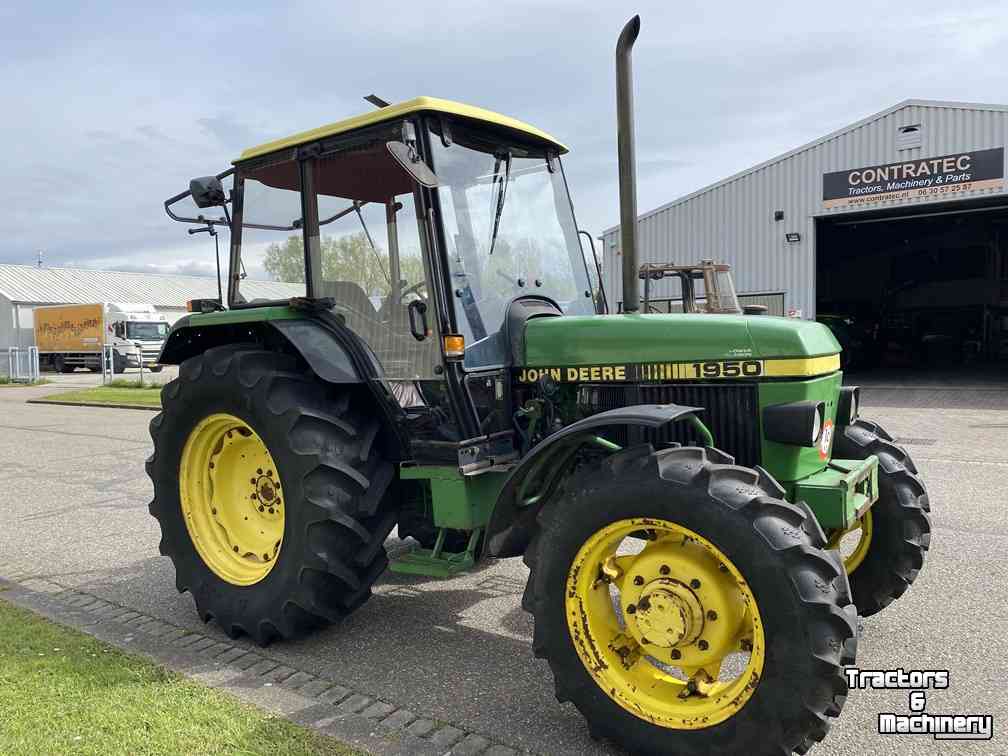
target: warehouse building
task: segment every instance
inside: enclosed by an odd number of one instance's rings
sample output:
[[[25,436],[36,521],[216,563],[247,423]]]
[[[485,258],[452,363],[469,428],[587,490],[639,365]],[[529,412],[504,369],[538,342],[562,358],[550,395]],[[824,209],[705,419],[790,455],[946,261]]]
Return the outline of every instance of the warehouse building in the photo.
[[[730,263],[742,302],[766,304],[770,313],[820,319],[832,326],[853,357],[867,364],[927,366],[1008,359],[1008,198],[1005,183],[1005,146],[1008,141],[1008,106],[908,100],[789,152],[639,216],[640,262],[691,262],[709,258]],[[607,290],[618,301],[622,273],[618,226],[602,234]],[[652,283],[650,309],[674,310],[677,293],[670,279]]]
[[[26,265],[0,264],[0,351],[5,352],[12,346],[34,346],[34,328],[33,311],[36,306],[101,302],[150,303],[172,323],[186,313],[186,301],[197,298],[212,298],[217,296],[217,281],[213,278],[193,276],[65,268],[38,267]],[[305,286],[296,284],[250,280],[243,282],[242,291],[251,299],[288,299],[293,296],[303,296]]]

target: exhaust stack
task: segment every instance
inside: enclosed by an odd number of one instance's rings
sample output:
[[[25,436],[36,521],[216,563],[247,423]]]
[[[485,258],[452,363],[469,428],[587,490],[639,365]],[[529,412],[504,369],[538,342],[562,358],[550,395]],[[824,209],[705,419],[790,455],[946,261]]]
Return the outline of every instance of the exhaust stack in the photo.
[[[618,160],[623,293],[623,312],[634,313],[639,310],[636,179],[631,50],[640,32],[640,17],[636,14],[624,27],[619,37],[616,48],[617,118],[618,138]]]

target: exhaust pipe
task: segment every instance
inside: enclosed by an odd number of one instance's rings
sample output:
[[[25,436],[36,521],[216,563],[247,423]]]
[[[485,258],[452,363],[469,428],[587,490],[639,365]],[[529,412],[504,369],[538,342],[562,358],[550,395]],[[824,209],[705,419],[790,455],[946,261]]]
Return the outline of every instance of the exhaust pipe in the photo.
[[[639,282],[637,236],[637,210],[631,51],[640,31],[640,17],[636,14],[624,27],[619,37],[616,48],[617,118],[618,138],[618,161],[623,293],[623,312],[634,313],[639,311]]]

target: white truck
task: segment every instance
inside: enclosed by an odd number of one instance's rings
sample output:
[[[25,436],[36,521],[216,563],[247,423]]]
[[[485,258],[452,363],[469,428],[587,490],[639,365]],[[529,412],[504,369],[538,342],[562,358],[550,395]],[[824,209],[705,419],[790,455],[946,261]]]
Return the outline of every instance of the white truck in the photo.
[[[39,307],[34,310],[34,324],[35,342],[39,351],[40,367],[66,373],[72,372],[80,366],[96,371],[100,370],[103,348],[112,346],[112,367],[115,373],[122,373],[126,368],[143,366],[156,373],[162,368],[157,361],[170,327],[167,317],[148,304],[110,302]]]

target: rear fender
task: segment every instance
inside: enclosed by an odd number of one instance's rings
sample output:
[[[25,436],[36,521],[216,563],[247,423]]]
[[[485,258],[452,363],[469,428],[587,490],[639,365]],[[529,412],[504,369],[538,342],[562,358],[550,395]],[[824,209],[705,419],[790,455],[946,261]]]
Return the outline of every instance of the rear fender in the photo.
[[[402,410],[390,390],[380,363],[364,342],[329,313],[315,313],[310,316],[275,318],[223,319],[216,323],[193,323],[190,315],[176,322],[163,347],[159,361],[163,364],[178,364],[215,346],[247,342],[259,344],[265,348],[293,352],[301,356],[315,375],[325,382],[338,385],[365,385],[374,396],[389,436],[398,448],[394,453],[400,459],[404,458],[409,447],[402,433]],[[242,312],[233,310],[227,314]]]
[[[525,489],[543,472],[565,470],[580,448],[596,440],[598,429],[609,426],[632,426],[657,429],[668,423],[689,418],[699,423],[695,414],[703,409],[672,404],[657,405],[651,404],[627,406],[599,413],[571,424],[546,438],[531,450],[511,472],[499,494],[488,524],[486,542],[488,555],[496,557],[508,557],[522,555],[535,532],[537,514],[564,476],[544,474],[541,488],[534,496],[525,497]]]

